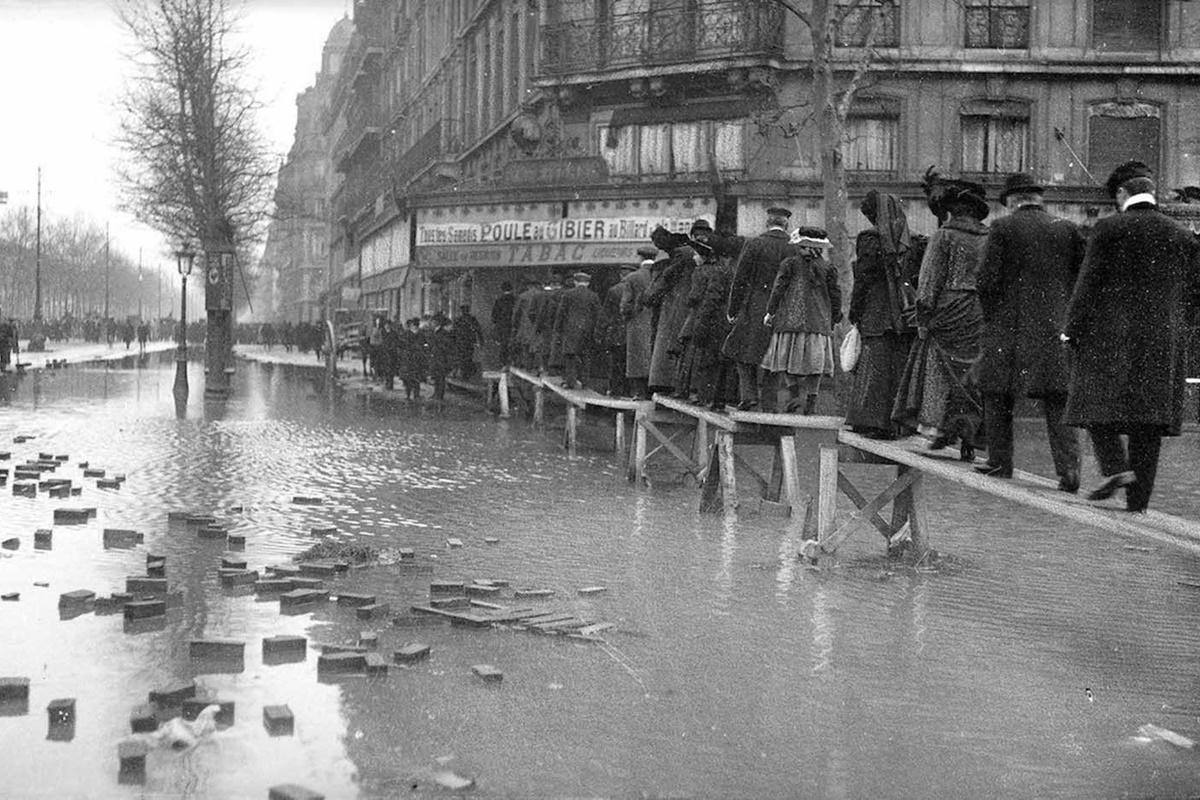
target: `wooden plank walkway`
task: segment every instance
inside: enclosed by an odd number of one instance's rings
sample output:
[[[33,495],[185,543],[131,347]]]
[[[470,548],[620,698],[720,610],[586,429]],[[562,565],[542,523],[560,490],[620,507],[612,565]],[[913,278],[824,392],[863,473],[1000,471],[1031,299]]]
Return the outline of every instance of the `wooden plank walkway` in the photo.
[[[844,430],[839,432],[837,446],[822,445],[815,506],[813,537],[803,545],[801,554],[814,559],[833,553],[858,526],[870,525],[882,532],[891,547],[908,538],[919,554],[928,548],[925,515],[928,500],[924,477],[932,476],[1125,537],[1148,538],[1200,554],[1200,522],[1153,511],[1134,515],[1115,505],[1101,505],[1087,501],[1083,495],[1058,491],[1056,480],[1017,470],[1012,479],[997,479],[974,472],[973,464],[927,452],[927,441],[919,437],[896,441],[875,440]],[[895,466],[897,476],[883,492],[868,501],[841,469],[841,465],[850,463]],[[836,498],[839,492],[850,498],[858,510],[839,524],[834,521]],[[890,502],[893,506],[891,522],[884,520],[878,513]]]
[[[546,401],[548,394],[566,402],[566,419],[564,435],[564,446],[571,456],[577,453],[580,412],[590,410],[599,411],[612,415],[614,427],[614,446],[617,454],[623,454],[628,448],[628,431],[635,415],[641,410],[653,407],[653,402],[607,396],[590,389],[565,389],[559,376],[541,376],[520,368],[509,367],[508,371],[516,378],[533,386],[535,392],[533,417],[536,425],[544,424]]]
[[[605,640],[596,634],[615,626],[610,623],[599,623],[594,620],[578,616],[574,611],[567,609],[552,610],[528,608],[505,608],[490,611],[479,609],[468,611],[438,608],[426,605],[414,605],[411,610],[418,614],[443,617],[456,625],[475,627],[507,626],[513,630],[528,631],[545,635],[567,635],[574,639],[601,642]],[[593,630],[583,634],[584,628]]]

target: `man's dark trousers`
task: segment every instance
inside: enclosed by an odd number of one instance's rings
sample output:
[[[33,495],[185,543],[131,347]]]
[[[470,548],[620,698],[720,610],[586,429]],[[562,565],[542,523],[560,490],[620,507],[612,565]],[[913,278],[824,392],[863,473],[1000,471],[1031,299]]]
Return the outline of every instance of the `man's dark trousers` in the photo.
[[[1040,401],[1043,408],[1050,447],[1056,473],[1061,478],[1073,478],[1077,483],[1080,469],[1080,450],[1076,430],[1062,422],[1066,401],[1066,395],[1050,395]],[[1013,416],[1015,397],[1010,394],[997,394],[989,393],[984,396],[985,420],[989,466],[1009,473],[1013,467]]]
[[[1132,470],[1137,480],[1126,489],[1127,508],[1133,511],[1145,511],[1154,486],[1161,447],[1161,435],[1159,427],[1146,425],[1115,425],[1092,425],[1088,429],[1099,466],[1105,477]],[[1121,438],[1122,433],[1128,435],[1128,449]]]

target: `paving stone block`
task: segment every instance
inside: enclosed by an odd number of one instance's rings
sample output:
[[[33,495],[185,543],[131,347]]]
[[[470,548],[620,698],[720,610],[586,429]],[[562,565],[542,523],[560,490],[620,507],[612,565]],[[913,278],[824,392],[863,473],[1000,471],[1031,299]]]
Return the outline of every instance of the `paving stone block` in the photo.
[[[109,528],[105,528],[102,534],[103,545],[106,549],[123,548],[131,548],[144,542],[144,534],[138,532],[134,530]]]
[[[448,547],[453,548],[463,548],[463,543],[461,539],[454,537],[447,537],[446,542]]]
[[[277,576],[281,576],[296,577],[300,575],[300,568],[292,564],[283,564],[279,565],[268,565],[265,570]]]
[[[470,603],[469,599],[464,596],[462,597],[447,597],[433,598],[429,601],[429,605],[433,608],[440,609],[448,609],[469,607]]]
[[[299,565],[301,574],[312,576],[331,577],[337,574],[337,570],[334,564],[326,562],[306,562]]]
[[[217,705],[220,709],[214,716],[214,722],[221,727],[229,727],[235,724],[235,702],[231,700],[221,700],[208,697],[194,697],[184,699],[181,706],[181,717],[188,721],[194,721],[205,708],[210,705]]]
[[[293,504],[302,505],[320,505],[323,501],[321,497],[297,495],[292,498]]]
[[[232,533],[227,536],[226,546],[230,549],[239,551],[244,549],[246,545],[246,538],[244,534],[232,534]]]
[[[261,579],[256,581],[254,585],[256,592],[261,594],[274,593],[280,593],[290,591],[295,588],[293,582],[289,579]]]
[[[380,619],[390,616],[391,611],[389,603],[373,603],[368,605],[358,606],[356,610],[357,619],[366,621]]]
[[[131,711],[130,720],[131,732],[136,733],[144,733],[156,731],[158,727],[157,706],[152,703],[145,703],[136,707]]]
[[[346,593],[338,593],[337,600],[338,605],[356,606],[366,606],[375,604],[377,599],[375,595],[345,592]]]
[[[255,585],[258,579],[259,575],[257,571],[242,569],[220,569],[218,572],[222,586],[228,587],[241,586],[250,586]]]
[[[11,460],[11,452],[7,451],[0,451],[0,460]]]
[[[160,559],[147,562],[146,571],[148,577],[159,578],[165,578],[166,574],[165,559]]]
[[[262,652],[264,661],[269,657],[287,656],[301,661],[306,658],[307,642],[306,637],[291,635],[278,635],[262,638]]]
[[[29,696],[30,679],[26,677],[0,677],[0,701],[19,700],[27,700]]]
[[[368,652],[367,648],[360,644],[325,643],[318,645],[322,653],[349,653],[364,654]]]
[[[0,547],[7,550],[17,550],[20,546],[20,539],[16,537],[5,539],[0,543]]]
[[[69,454],[56,454],[53,459],[57,462],[65,462],[69,461]]]
[[[363,672],[366,667],[366,654],[359,652],[334,652],[330,653],[322,653],[318,658],[318,675],[341,674]]]
[[[200,528],[198,532],[198,538],[206,540],[225,540],[228,535],[228,531],[223,527],[212,525],[207,525]]]
[[[295,784],[281,784],[269,788],[268,800],[325,800],[325,795]]]
[[[185,519],[189,526],[200,526],[202,527],[214,525],[217,519],[214,516],[206,514],[188,514]]]
[[[358,643],[360,647],[364,647],[370,649],[375,649],[378,645],[378,633],[373,631],[362,631],[360,634]]]
[[[80,496],[82,493],[82,487],[75,487],[71,487],[69,492],[70,496]]]
[[[318,591],[325,591],[325,585],[322,579],[313,577],[301,577],[297,576],[289,578],[294,589],[308,589]]]
[[[111,479],[102,478],[97,480],[96,485],[98,489],[121,489],[122,481]]]
[[[61,594],[59,598],[59,607],[82,605],[94,601],[96,594],[92,591],[83,589],[79,589]]]
[[[145,600],[124,603],[123,610],[124,619],[128,621],[141,620],[166,616],[167,606],[165,599]]]
[[[60,698],[53,700],[48,704],[47,709],[49,720],[50,727],[72,725],[75,723],[76,713],[76,700],[73,698]]]
[[[37,493],[37,484],[25,481],[15,481],[10,488],[14,496],[31,497],[36,497]],[[55,513],[55,521],[59,522],[57,510]],[[85,516],[83,521],[87,521]],[[14,477],[20,478],[19,475]]]
[[[469,584],[464,587],[465,594],[469,597],[493,597],[499,595],[501,591],[501,587],[497,586]]]
[[[136,739],[130,739],[119,742],[118,747],[118,754],[119,766],[118,783],[124,785],[139,785],[144,783],[146,779],[146,758],[149,751],[149,746],[146,742]]]
[[[472,580],[472,584],[484,586],[502,587],[508,587],[511,583],[506,579],[486,578],[481,578]]]
[[[44,460],[49,461],[54,460],[54,455],[51,453],[47,453],[43,452],[38,454],[38,460]]]
[[[487,544],[498,544],[501,540],[497,537],[485,537],[483,541]]]
[[[163,706],[169,707],[182,705],[183,700],[196,696],[197,687],[195,681],[189,680],[175,683],[160,689],[149,692],[148,698],[150,702]]]
[[[405,645],[393,652],[393,660],[397,663],[410,663],[422,660],[429,657],[431,650],[431,645],[416,642]]]
[[[293,608],[311,605],[324,602],[328,599],[328,591],[309,589],[295,589],[280,595],[280,602],[281,608]]]
[[[58,486],[50,487],[47,491],[50,498],[55,499],[66,499],[76,493],[70,485],[62,485]]]
[[[460,581],[455,582],[451,581],[434,581],[430,583],[430,594],[462,594],[464,587],[464,583]]]
[[[137,576],[129,576],[126,580],[125,592],[136,594],[165,595],[168,591],[168,583],[166,578],[159,577]]]
[[[226,554],[221,559],[221,568],[235,570],[244,570],[248,567],[246,557]]]
[[[191,512],[175,510],[177,511],[168,511],[167,518],[169,522],[185,522],[195,515]]]
[[[584,587],[577,590],[578,595],[588,596],[600,594],[607,591],[606,587],[600,586],[592,586],[590,587]]]
[[[20,592],[10,592],[0,595],[0,601],[10,602],[14,602],[19,601],[20,597]]]
[[[91,467],[83,469],[83,476],[86,478],[94,478],[101,479],[105,477],[106,473],[106,469],[94,468],[89,468]]]
[[[192,639],[189,644],[189,654],[191,658],[244,658],[244,642],[227,639]]]
[[[398,555],[401,560],[411,560],[415,559],[415,550],[412,548],[397,548]]]
[[[323,526],[321,527],[312,527],[310,533],[313,536],[321,537],[337,535],[337,528],[334,526]]]
[[[365,669],[368,677],[385,677],[388,673],[388,664],[385,658],[379,653],[368,653],[365,657]]]
[[[485,664],[480,664],[472,666],[472,672],[479,677],[485,682],[500,682],[503,678],[503,672],[491,665]]]
[[[53,515],[53,519],[56,524],[85,524],[90,517],[90,515],[86,509],[59,508],[54,510]]]
[[[294,716],[287,705],[269,705],[263,707],[263,718],[264,726],[270,736],[288,736],[294,734]]]

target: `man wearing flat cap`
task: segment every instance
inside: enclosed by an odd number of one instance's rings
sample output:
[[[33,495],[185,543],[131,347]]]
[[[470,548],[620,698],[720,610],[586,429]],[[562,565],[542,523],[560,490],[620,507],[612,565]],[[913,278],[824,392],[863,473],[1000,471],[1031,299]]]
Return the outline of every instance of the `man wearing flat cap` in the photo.
[[[1059,482],[1058,489],[1073,493],[1079,489],[1080,456],[1076,431],[1063,423],[1068,374],[1065,354],[1059,340],[1061,322],[1084,255],[1084,237],[1075,223],[1048,215],[1043,204],[1044,190],[1028,172],[1009,175],[999,199],[1011,213],[990,226],[977,279],[978,294],[984,321],[980,378],[989,461],[975,469],[991,477],[1011,478],[1013,473],[1013,415],[1015,399],[1021,395],[1042,401],[1051,452]]]
[[[1105,185],[1121,212],[1096,222],[1067,311],[1063,339],[1073,357],[1065,422],[1088,430],[1103,479],[1088,495],[1089,500],[1105,500],[1125,487],[1127,510],[1145,512],[1154,486],[1162,436],[1178,436],[1182,422],[1186,367],[1186,318],[1200,301],[1200,250],[1192,233],[1158,211],[1152,169],[1138,160],[1118,165]]]
[[[568,389],[582,388],[588,377],[588,359],[600,313],[601,302],[598,296],[590,287],[590,273],[578,272],[573,275],[574,285],[563,293],[554,323],[555,334],[560,337],[564,366],[563,386]]]
[[[726,314],[733,327],[722,349],[722,354],[737,364],[739,395],[738,410],[757,410],[761,403],[773,411],[778,401],[770,390],[773,384],[769,382],[764,396],[760,399],[759,368],[771,340],[772,330],[763,323],[772,286],[780,264],[784,259],[796,253],[786,229],[791,212],[781,207],[767,208],[767,231],[746,243],[738,259],[726,307]]]

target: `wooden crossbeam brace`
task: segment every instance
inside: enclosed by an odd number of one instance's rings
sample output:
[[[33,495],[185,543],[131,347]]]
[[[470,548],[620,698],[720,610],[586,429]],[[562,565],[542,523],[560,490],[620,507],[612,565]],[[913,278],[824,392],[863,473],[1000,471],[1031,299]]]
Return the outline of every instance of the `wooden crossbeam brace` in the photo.
[[[735,464],[742,467],[754,480],[759,487],[760,496],[770,499],[771,486],[769,481],[752,468],[741,456],[734,452],[733,459]]]
[[[687,433],[687,428],[677,431],[669,436],[665,434],[650,420],[642,420],[642,426],[648,431],[661,443],[647,454],[646,458],[651,457],[660,450],[665,448],[678,460],[686,466],[693,475],[699,472],[700,466],[674,442],[675,438]]]
[[[850,534],[857,523],[863,519],[875,514],[882,508],[915,483],[920,476],[920,472],[916,470],[902,472],[885,490],[849,518],[830,535],[819,542],[821,549],[828,553],[834,551]]]
[[[838,487],[855,505],[859,510],[863,509],[869,504],[864,495],[857,489],[846,475],[839,470],[838,475]],[[869,515],[868,519],[889,541],[895,532],[889,524],[876,512]]]

